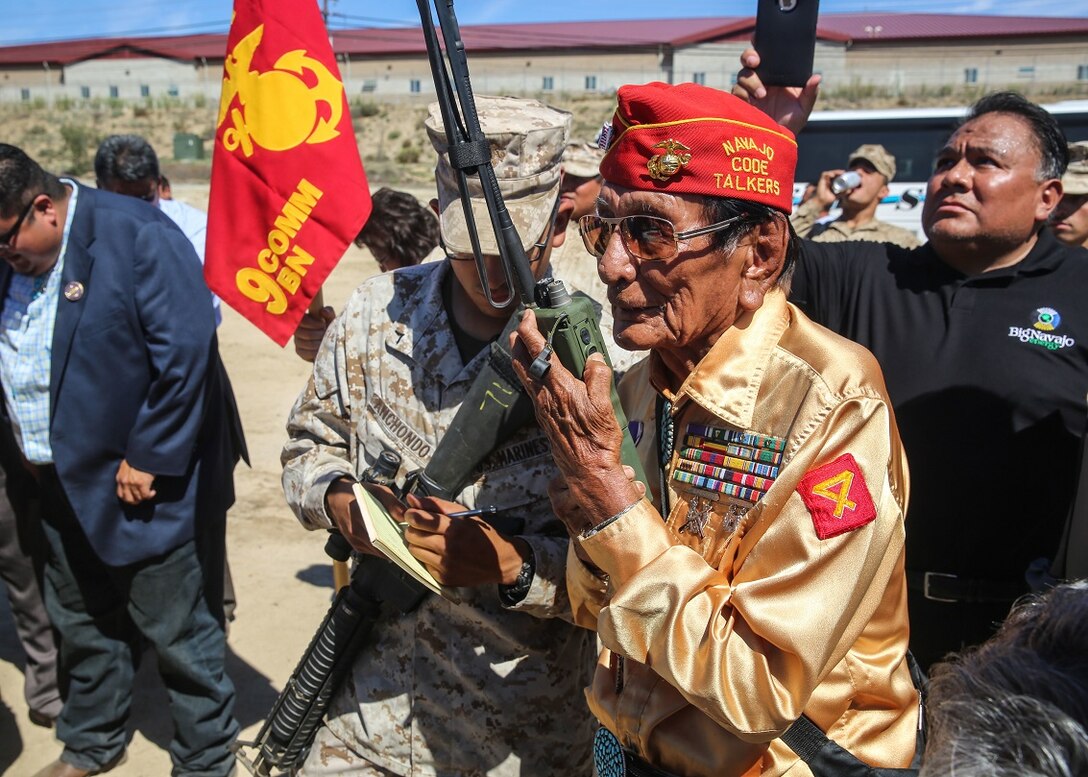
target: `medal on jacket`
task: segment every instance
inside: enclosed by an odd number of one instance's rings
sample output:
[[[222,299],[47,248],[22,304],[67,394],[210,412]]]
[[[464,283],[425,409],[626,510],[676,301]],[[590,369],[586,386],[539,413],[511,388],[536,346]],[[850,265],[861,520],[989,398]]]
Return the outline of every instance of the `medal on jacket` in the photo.
[[[702,496],[696,495],[691,497],[688,503],[688,510],[685,522],[678,531],[692,533],[702,539],[704,535],[703,530],[708,522],[712,509],[712,501]]]

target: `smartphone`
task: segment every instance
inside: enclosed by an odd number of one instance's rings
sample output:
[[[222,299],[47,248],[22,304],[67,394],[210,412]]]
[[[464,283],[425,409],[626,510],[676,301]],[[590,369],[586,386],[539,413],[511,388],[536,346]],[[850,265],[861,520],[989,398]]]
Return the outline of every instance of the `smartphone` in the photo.
[[[785,86],[804,86],[812,74],[815,48],[818,11],[818,0],[757,0],[757,13],[753,44],[760,57],[760,65],[756,71],[764,85]]]

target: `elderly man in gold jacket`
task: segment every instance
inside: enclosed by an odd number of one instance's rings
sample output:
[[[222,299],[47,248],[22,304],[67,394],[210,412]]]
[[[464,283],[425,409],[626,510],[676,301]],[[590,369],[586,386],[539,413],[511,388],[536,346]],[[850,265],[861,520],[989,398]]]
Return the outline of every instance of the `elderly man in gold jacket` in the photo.
[[[514,335],[520,376],[532,395],[563,478],[551,486],[552,501],[572,537],[567,579],[576,622],[596,630],[604,647],[587,700],[601,724],[594,751],[598,775],[841,775],[843,767],[907,768],[915,757],[919,702],[908,668],[903,516],[909,487],[905,458],[879,368],[869,352],[811,322],[787,300],[782,287],[797,241],[787,223],[797,147],[792,133],[730,95],[690,84],[622,88],[602,172],[606,181],[594,214],[581,219],[582,236],[608,289],[618,343],[629,350],[650,349],[652,354],[623,377],[619,392],[648,483],[637,483],[620,461],[621,435],[609,402],[610,371],[599,357],[591,357],[581,381],[555,360],[540,379],[528,370],[546,345],[530,312]],[[799,732],[826,748],[813,757]]]

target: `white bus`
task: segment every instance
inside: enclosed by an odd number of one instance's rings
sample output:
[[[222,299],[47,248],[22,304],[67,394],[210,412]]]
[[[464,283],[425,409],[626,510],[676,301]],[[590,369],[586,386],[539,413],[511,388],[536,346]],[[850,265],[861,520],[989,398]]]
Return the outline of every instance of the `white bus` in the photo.
[[[937,152],[968,111],[967,107],[831,111],[814,112],[798,138],[799,155],[794,193],[795,207],[808,182],[816,182],[823,170],[843,168],[850,152],[863,143],[875,143],[885,146],[896,158],[897,174],[889,187],[890,193],[878,207],[877,218],[914,231],[923,239],[920,221],[921,203],[925,198],[926,185]],[[1073,100],[1046,104],[1042,106],[1056,116],[1069,141],[1088,140],[1088,100]]]

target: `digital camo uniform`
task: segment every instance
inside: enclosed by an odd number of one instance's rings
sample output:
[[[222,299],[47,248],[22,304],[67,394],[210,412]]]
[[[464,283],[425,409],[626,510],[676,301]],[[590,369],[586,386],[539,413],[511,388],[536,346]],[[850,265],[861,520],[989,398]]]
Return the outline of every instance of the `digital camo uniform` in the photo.
[[[678,775],[809,775],[808,767],[777,738],[803,711],[837,743],[869,763],[908,765],[915,750],[916,694],[902,656],[907,643],[903,516],[909,476],[878,366],[866,351],[810,322],[777,291],[767,295],[761,308],[726,331],[674,395],[659,383],[656,355],[636,366],[620,384],[621,402],[636,433],[636,446],[648,476],[653,505],[646,501],[589,539],[576,540],[612,582],[609,590],[571,553],[567,581],[577,621],[597,629],[604,646],[588,698],[594,714],[622,743],[659,768]],[[673,449],[666,472],[670,511],[662,523],[657,392],[673,402]]]
[[[330,711],[329,729],[355,752],[397,775],[572,774],[571,764],[588,764],[591,726],[582,695],[593,664],[593,634],[553,618],[571,616],[562,580],[568,539],[551,510],[546,483],[557,474],[542,433],[532,424],[485,460],[478,479],[456,499],[467,506],[493,505],[526,521],[519,534],[532,545],[536,566],[532,588],[514,612],[503,609],[495,586],[459,589],[461,606],[432,595],[414,612],[379,623],[377,644],[361,653],[354,666],[354,683],[348,683]],[[426,464],[487,356],[487,348],[463,366],[442,302],[441,285],[450,267],[441,261],[373,277],[358,288],[332,326],[315,361],[313,378],[290,414],[283,481],[287,499],[304,525],[315,530],[333,525],[323,506],[328,484],[341,476],[360,477],[386,447],[403,457],[401,476]],[[335,770],[354,758],[317,744],[304,771],[321,775],[320,761]]]
[[[458,589],[461,605],[431,595],[411,614],[385,619],[376,628],[377,644],[359,653],[350,683],[339,693],[305,765],[304,774],[491,775],[575,775],[588,774],[593,724],[581,694],[591,675],[595,647],[592,633],[573,626],[563,578],[568,539],[562,523],[552,515],[546,484],[557,474],[544,436],[532,423],[498,448],[480,465],[477,479],[455,500],[467,506],[491,505],[525,525],[504,533],[521,535],[532,548],[536,572],[526,597],[513,610],[502,607],[497,586]],[[373,277],[358,288],[324,338],[310,384],[290,414],[283,481],[288,501],[307,528],[331,526],[323,500],[330,482],[342,476],[357,478],[389,447],[404,459],[400,476],[426,465],[488,356],[486,348],[464,365],[443,303],[443,282],[456,283],[447,259]],[[476,96],[477,110],[511,217],[527,250],[544,234],[559,190],[559,162],[571,116],[534,101]],[[451,253],[466,253],[471,249],[436,107],[426,125],[440,157],[436,172],[443,239]],[[480,229],[483,252],[497,254],[493,233]],[[490,224],[486,210],[473,200],[477,224]]]
[[[606,343],[612,344],[613,317],[610,303],[607,298],[607,287],[598,275],[596,259],[586,250],[576,219],[571,219],[567,224],[564,242],[558,247],[553,249],[550,259],[552,276],[563,281],[568,288],[583,292],[599,305],[599,325]],[[565,149],[562,160],[564,173],[582,178],[591,178],[599,174],[599,162],[604,152],[594,144],[579,142],[570,142]],[[609,355],[616,374],[621,375],[647,355],[646,351],[627,351],[617,347],[612,349]]]
[[[921,244],[917,236],[911,231],[880,220],[875,218],[862,224],[852,227],[840,219],[821,223],[817,223],[820,213],[820,205],[813,198],[798,207],[790,221],[798,234],[816,242],[832,242],[863,241],[895,244],[908,248],[916,247]]]
[[[606,310],[610,310],[606,287],[597,274],[596,259],[585,249],[576,218],[571,218],[567,226],[564,243],[553,251],[551,259],[553,274],[566,282],[570,282],[599,302]],[[567,144],[563,157],[564,176],[574,176],[581,179],[590,179],[599,175],[599,163],[604,153],[597,145],[581,142],[572,142]]]

